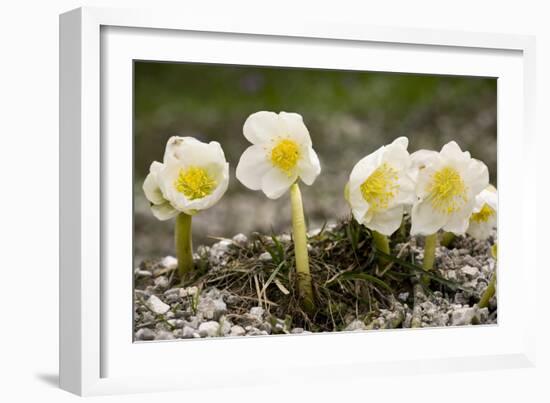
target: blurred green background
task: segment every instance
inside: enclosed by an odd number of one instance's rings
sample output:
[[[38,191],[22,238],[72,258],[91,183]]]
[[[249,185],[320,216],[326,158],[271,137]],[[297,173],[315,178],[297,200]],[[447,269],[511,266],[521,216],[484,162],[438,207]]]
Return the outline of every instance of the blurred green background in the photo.
[[[134,121],[135,145],[134,211],[135,253],[137,259],[173,254],[173,221],[161,222],[153,218],[141,187],[152,160],[162,160],[166,141],[171,135],[192,136],[206,142],[215,140],[221,143],[230,166],[231,181],[227,193],[216,206],[195,216],[193,232],[195,245],[213,243],[211,237],[231,237],[239,232],[249,235],[252,231],[279,232],[289,231],[290,213],[288,194],[275,201],[267,199],[262,193],[249,190],[237,181],[234,174],[240,156],[249,144],[242,134],[242,125],[250,114],[260,110],[297,112],[302,115],[320,159],[323,170],[312,187],[301,185],[310,230],[321,226],[326,221],[330,223],[348,215],[349,211],[343,197],[343,187],[352,168],[359,159],[400,136],[406,136],[410,139],[409,152],[424,148],[437,149],[454,139],[465,150],[488,165],[492,183],[496,182],[496,138],[497,88],[496,79],[387,73],[218,65],[135,62]]]

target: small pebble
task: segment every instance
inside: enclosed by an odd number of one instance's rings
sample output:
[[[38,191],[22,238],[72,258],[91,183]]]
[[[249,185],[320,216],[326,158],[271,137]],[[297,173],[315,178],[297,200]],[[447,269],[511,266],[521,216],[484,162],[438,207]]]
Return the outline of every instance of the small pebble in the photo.
[[[137,269],[134,273],[136,277],[152,277],[152,273],[149,271],[145,270],[141,270]]]
[[[272,257],[270,253],[268,252],[264,252],[259,255],[259,260],[263,262],[268,262],[272,260]]]
[[[177,259],[171,256],[167,256],[162,259],[161,263],[165,268],[172,269],[177,267]]]
[[[149,340],[154,340],[155,336],[155,335],[154,331],[148,328],[141,328],[136,332],[135,336],[136,340],[144,340],[142,341]]]
[[[184,326],[183,328],[182,337],[185,338],[194,338],[194,335],[196,331],[194,328],[188,326]]]
[[[160,276],[154,279],[154,283],[156,288],[165,289],[169,286],[169,281],[167,277],[165,276]]]
[[[220,327],[219,323],[214,321],[210,321],[202,323],[201,323],[199,327],[198,332],[201,336],[202,337],[212,337],[217,336],[219,331]]]
[[[243,246],[247,243],[248,239],[244,234],[240,233],[236,235],[232,238],[232,239],[235,244]]]
[[[263,319],[264,309],[261,307],[252,307],[250,310],[250,315],[258,319],[258,320],[262,320]]]
[[[161,301],[157,296],[153,295],[152,294],[147,303],[150,309],[154,312],[158,314],[165,314],[170,308],[170,306]]]
[[[156,340],[170,340],[175,339],[175,338],[172,332],[164,331],[159,331],[156,336],[155,339]]]
[[[232,336],[244,336],[246,333],[245,329],[242,327],[238,325],[234,325],[233,327],[232,325],[229,335]]]

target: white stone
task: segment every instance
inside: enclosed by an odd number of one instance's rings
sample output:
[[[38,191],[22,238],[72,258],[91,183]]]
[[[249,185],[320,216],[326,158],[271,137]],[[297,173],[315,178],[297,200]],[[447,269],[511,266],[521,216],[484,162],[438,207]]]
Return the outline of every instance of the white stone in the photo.
[[[182,337],[185,338],[192,338],[194,337],[195,329],[189,326],[184,326],[183,329]]]
[[[244,336],[246,333],[245,329],[242,327],[238,325],[235,325],[231,327],[230,334],[228,335],[233,336]]]
[[[232,238],[232,239],[235,244],[241,245],[245,245],[248,240],[248,239],[244,234],[240,233],[236,235]]]
[[[148,301],[148,305],[151,310],[157,314],[165,314],[170,308],[170,306],[161,301],[159,298],[152,294]]]
[[[278,238],[279,241],[284,243],[285,242],[289,242],[291,241],[291,237],[290,234],[281,234]]]
[[[203,337],[213,337],[218,335],[219,330],[220,326],[218,322],[214,321],[209,321],[207,322],[201,323],[198,330],[199,334]]]
[[[448,280],[456,281],[457,279],[456,271],[454,270],[449,270],[446,272],[447,276],[446,276]]]
[[[228,252],[230,247],[233,243],[233,241],[224,239],[216,243],[211,247],[210,252],[210,262],[215,265],[222,265],[226,263],[224,257]]]
[[[177,259],[171,256],[167,256],[162,259],[161,263],[164,267],[169,269],[173,269],[177,267]]]
[[[272,257],[270,253],[268,252],[264,252],[259,256],[259,260],[263,262],[267,262],[272,260]]]
[[[461,268],[461,271],[465,274],[470,277],[476,277],[479,273],[479,269],[476,267],[469,266],[465,266]]]
[[[262,320],[264,312],[264,309],[261,307],[252,307],[250,310],[250,315],[253,316],[259,320]]]
[[[166,289],[169,285],[169,281],[167,277],[165,276],[160,276],[154,279],[155,288],[156,287]]]
[[[451,319],[451,325],[454,326],[470,325],[477,313],[477,309],[475,308],[465,307],[467,308],[458,309],[452,312]]]
[[[199,303],[197,307],[197,311],[202,314],[204,319],[212,319],[216,320],[220,318],[219,317],[227,312],[227,307],[225,303],[222,299],[201,298]]]
[[[362,330],[366,330],[366,327],[363,321],[357,320],[355,320],[349,324],[345,329],[347,331],[353,331]]]
[[[152,340],[155,338],[155,334],[153,330],[146,328],[142,328],[137,331],[135,336],[137,340]]]
[[[403,293],[399,293],[398,298],[398,299],[402,301],[406,301],[407,300],[409,296],[409,292],[401,292]]]
[[[188,296],[192,296],[198,293],[198,289],[196,286],[192,286],[185,289],[182,288],[180,291],[180,296],[183,298]]]
[[[175,339],[173,333],[166,331],[159,331],[155,338],[155,340],[171,340]]]

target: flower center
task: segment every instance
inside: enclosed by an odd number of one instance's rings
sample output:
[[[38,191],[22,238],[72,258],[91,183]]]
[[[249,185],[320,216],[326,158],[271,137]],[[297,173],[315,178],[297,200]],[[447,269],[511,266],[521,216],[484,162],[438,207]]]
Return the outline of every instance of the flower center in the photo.
[[[294,169],[299,159],[300,155],[300,151],[297,142],[287,139],[282,140],[272,149],[269,157],[273,165],[277,167],[283,171],[288,175],[290,175],[292,170]]]
[[[197,167],[190,167],[186,169],[180,169],[179,174],[173,185],[177,191],[184,194],[188,199],[193,200],[202,198],[211,194],[218,184],[208,173],[205,169]]]
[[[457,170],[451,167],[445,167],[433,174],[431,183],[428,187],[429,197],[433,208],[443,213],[450,214],[460,210],[468,200],[467,194],[467,188]]]
[[[495,213],[495,212],[488,204],[484,204],[480,211],[472,214],[471,219],[473,222],[480,223],[484,223],[488,221]]]
[[[364,199],[374,211],[379,211],[388,208],[390,202],[396,195],[399,185],[397,184],[398,178],[397,171],[392,167],[386,163],[384,163],[379,167],[361,184],[360,189]]]

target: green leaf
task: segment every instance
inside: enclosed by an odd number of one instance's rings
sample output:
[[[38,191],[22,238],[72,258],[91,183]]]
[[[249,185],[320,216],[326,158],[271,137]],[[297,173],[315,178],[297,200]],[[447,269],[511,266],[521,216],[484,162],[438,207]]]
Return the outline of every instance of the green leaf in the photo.
[[[280,269],[284,266],[285,262],[284,261],[280,263],[279,264],[269,277],[262,289],[260,293],[264,293],[267,288],[273,280],[278,273]]]
[[[347,272],[331,280],[330,283],[334,282],[336,279],[351,280],[360,280],[370,282],[384,288],[393,294],[393,289],[385,282],[379,278],[364,272]]]
[[[458,290],[465,291],[473,291],[469,289],[461,286],[461,285],[450,280],[448,280],[436,274],[432,271],[425,270],[421,267],[414,264],[398,258],[392,255],[387,254],[377,250],[376,255],[383,257],[393,262],[398,264],[404,268],[420,274],[424,275],[432,280],[444,285],[450,289],[454,291]]]
[[[284,248],[282,244],[274,234],[272,234],[271,237],[275,245],[277,255],[277,259],[273,258],[279,263],[284,261]]]

